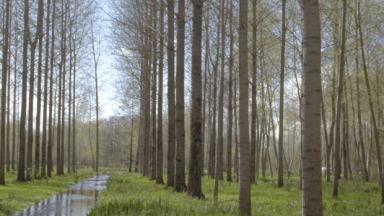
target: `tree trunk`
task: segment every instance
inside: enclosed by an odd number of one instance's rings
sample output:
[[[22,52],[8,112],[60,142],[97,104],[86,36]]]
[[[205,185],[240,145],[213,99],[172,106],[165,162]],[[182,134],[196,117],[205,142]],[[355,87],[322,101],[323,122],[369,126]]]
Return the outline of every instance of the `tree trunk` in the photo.
[[[52,0],[52,8],[53,6],[52,13],[51,34],[51,42],[50,53],[51,51],[50,59],[49,84],[49,101],[48,122],[48,141],[47,146],[48,144],[47,151],[47,176],[51,178],[51,174],[53,167],[53,158],[52,153],[53,147],[54,133],[53,108],[54,101],[53,96],[54,78],[53,80],[54,74],[54,70],[55,48],[54,43],[55,45],[55,28],[56,6],[56,0]]]
[[[321,44],[319,0],[308,0],[301,2],[303,17],[303,52],[304,60],[303,64],[304,68],[303,81],[304,92],[303,111],[304,123],[303,128],[306,128],[303,132],[302,168],[303,172],[303,200],[302,215],[309,216],[320,216],[323,214],[322,207],[322,190],[321,167],[321,123],[320,119],[321,83]]]
[[[343,96],[344,82],[344,77],[345,69],[344,71],[345,63],[345,53],[346,31],[346,15],[347,11],[346,0],[343,0],[343,10],[342,33],[341,50],[340,61],[339,78],[338,83],[338,89],[336,117],[336,121],[335,144],[335,154],[334,152],[335,158],[334,171],[335,171],[334,175],[333,190],[333,197],[338,196],[338,183],[340,176],[341,171],[340,148],[340,142],[341,130],[340,132],[342,105]]]
[[[156,32],[158,31],[157,26],[157,17],[158,15],[157,2],[153,1],[152,16],[152,21],[153,29],[151,33],[152,47],[152,56],[153,60],[152,64],[152,111],[151,115],[152,119],[151,118],[152,123],[151,146],[151,171],[150,178],[153,180],[157,179],[156,178],[156,141],[157,143],[156,134],[156,108],[157,102],[156,100],[157,94],[157,43]]]
[[[368,70],[366,61],[365,56],[364,41],[362,29],[361,13],[360,8],[360,1],[358,1],[358,12],[359,34],[360,44],[362,59],[364,75],[368,97],[370,113],[372,121],[373,127],[373,132],[375,143],[377,156],[379,173],[379,178],[381,189],[381,204],[384,204],[384,180],[382,166],[381,149],[380,142],[379,137],[380,139],[379,132],[377,125],[376,118],[374,110],[372,97],[371,88],[368,75]]]
[[[47,117],[48,99],[48,89],[49,67],[49,51],[50,45],[49,47],[50,39],[50,14],[51,0],[48,0],[47,5],[46,29],[45,60],[44,76],[44,80],[43,111],[43,118],[42,127],[43,131],[42,138],[42,156],[41,171],[40,176],[45,179],[47,172],[47,121],[48,115]]]
[[[248,50],[247,45],[248,35],[248,0],[240,0],[239,21],[239,87],[240,91],[239,100],[239,121],[240,137],[239,150],[240,154],[239,177],[239,209],[240,215],[245,216],[251,215],[251,199],[250,176],[250,165],[249,140],[248,107]]]
[[[250,148],[251,146],[250,169],[250,174],[251,182],[255,182],[256,180],[256,146],[257,138],[256,131],[257,99],[257,0],[253,0],[252,3],[252,16],[253,14],[252,21],[252,99],[251,126],[251,143]]]
[[[286,27],[285,19],[286,7],[286,0],[282,0],[282,33],[281,54],[281,58],[280,79],[280,95],[279,104],[280,102],[279,111],[279,128],[278,149],[278,181],[277,186],[281,188],[284,184],[283,177],[284,173],[283,168],[283,158],[284,152],[283,147],[284,125],[284,92],[285,70],[285,59]]]
[[[160,31],[160,45],[159,50],[160,48],[159,57],[159,68],[158,77],[159,81],[158,94],[158,105],[157,134],[156,160],[156,182],[159,184],[163,184],[163,106],[163,80],[164,58],[164,2],[160,0],[160,27],[159,25]]]
[[[221,40],[220,42],[221,46],[220,60],[221,65],[220,74],[220,88],[219,92],[218,111],[218,132],[216,146],[215,162],[214,183],[214,201],[217,202],[218,198],[219,179],[222,180],[223,178],[223,143],[224,139],[223,138],[224,134],[223,130],[224,116],[224,82],[225,76],[224,78],[225,62],[225,5],[225,0],[221,0],[220,16]],[[216,54],[219,55],[219,53]]]
[[[369,171],[368,173],[366,154],[364,140],[363,133],[361,103],[360,81],[359,62],[359,54],[358,56],[359,51],[359,47],[357,46],[356,47],[356,55],[355,59],[356,69],[356,73],[355,78],[356,76],[356,81],[357,105],[358,130],[358,144],[361,150],[362,165],[363,167],[364,180],[367,182],[369,181]],[[356,26],[355,31],[356,39],[355,39],[357,44],[359,43],[359,24],[357,10],[355,10],[355,24]]]
[[[228,118],[227,139],[227,181],[231,182],[232,180],[232,145],[233,141],[232,137],[233,133],[232,126],[233,128],[233,74],[234,56],[233,52],[234,48],[234,41],[233,20],[233,2],[230,1],[229,4],[230,4],[229,13],[229,18],[230,38],[230,42],[229,49],[230,47],[229,60],[229,68],[228,89]]]
[[[174,64],[174,6],[174,0],[168,0],[168,41],[167,45],[168,53],[167,51],[168,59],[168,145],[167,168],[167,177],[168,175],[167,184],[169,186],[174,186],[175,172],[175,95]]]
[[[34,176],[35,178],[39,178],[41,169],[40,171],[41,156],[40,137],[41,114],[41,99],[42,91],[41,86],[42,82],[42,78],[43,46],[43,28],[44,8],[44,4],[43,0],[39,0],[39,9],[37,33],[36,34],[38,45],[38,69],[37,67],[38,72],[37,93],[36,117],[35,134],[36,132],[35,147],[35,163]]]
[[[176,161],[175,186],[175,190],[180,192],[186,189],[185,182],[185,137],[184,114],[184,60],[185,44],[184,40],[185,36],[185,0],[178,0],[177,26],[177,57],[176,80],[176,117],[175,121],[176,131]]]
[[[192,85],[191,102],[191,142],[190,153],[188,190],[188,194],[193,197],[200,198],[205,198],[202,192],[201,171],[201,162],[202,164],[201,155],[203,150],[202,137],[202,71],[201,70],[202,34],[203,0],[192,0],[193,7],[192,30],[192,80],[191,87]]]
[[[6,146],[5,139],[6,119],[6,115],[7,85],[8,77],[7,79],[8,73],[8,65],[9,43],[9,36],[10,4],[10,0],[6,0],[5,4],[7,5],[5,9],[6,13],[4,35],[3,41],[2,60],[2,76],[1,99],[1,115],[0,148],[0,185],[5,185],[5,168]]]

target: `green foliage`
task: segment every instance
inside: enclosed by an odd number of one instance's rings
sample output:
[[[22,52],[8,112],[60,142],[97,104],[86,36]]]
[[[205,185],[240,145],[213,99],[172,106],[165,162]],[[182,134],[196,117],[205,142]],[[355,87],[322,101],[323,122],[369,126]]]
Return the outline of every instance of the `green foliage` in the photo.
[[[21,183],[15,181],[16,177],[16,172],[7,173],[6,178],[7,185],[3,186],[0,186],[0,216],[7,215],[14,213],[30,206],[35,203],[50,197],[51,195],[65,191],[68,189],[69,185],[77,182],[92,175],[92,171],[88,169],[81,169],[75,175],[54,176],[51,178],[34,180],[30,182],[25,182]]]
[[[172,189],[165,186],[156,184],[137,174],[131,174],[119,172],[114,174],[108,183],[108,189],[102,193],[101,198],[96,208],[91,212],[90,216],[111,215],[117,216],[122,215],[134,215],[161,216],[186,215],[190,216],[207,215],[237,215],[238,188],[236,183],[220,182],[219,201],[216,206],[212,200],[213,188],[213,179],[203,178],[203,188],[206,198],[205,200],[195,200],[183,193],[176,193]],[[340,188],[340,197],[334,200],[331,196],[331,184],[324,183],[324,215],[338,215],[359,216],[363,215],[368,216],[384,215],[384,212],[379,203],[379,191],[376,183],[354,182],[342,182]],[[285,180],[285,186],[279,189],[275,185],[275,180],[270,178],[260,179],[257,185],[252,185],[252,209],[253,215],[259,216],[292,215],[301,215],[301,193],[298,187],[298,178],[293,177]]]

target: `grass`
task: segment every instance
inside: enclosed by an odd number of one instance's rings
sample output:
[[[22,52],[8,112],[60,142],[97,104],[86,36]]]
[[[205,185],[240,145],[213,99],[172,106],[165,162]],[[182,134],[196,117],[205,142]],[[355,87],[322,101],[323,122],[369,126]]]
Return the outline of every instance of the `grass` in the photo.
[[[137,174],[132,174],[125,172],[115,172],[109,182],[107,190],[103,192],[96,208],[91,212],[91,216],[111,215],[116,216],[125,215],[172,216],[176,215],[187,216],[210,215],[238,215],[237,208],[238,188],[236,183],[220,182],[219,201],[215,206],[212,200],[213,188],[213,179],[203,178],[203,188],[206,198],[205,200],[198,200],[190,198],[184,193],[175,193],[172,188],[156,184]],[[379,189],[376,183],[348,182],[342,182],[340,188],[340,196],[335,199],[331,197],[331,184],[324,182],[324,215],[331,216],[337,215],[360,216],[371,216],[384,215],[384,211],[379,202]],[[252,185],[252,211],[254,216],[271,216],[282,215],[286,216],[297,215],[301,215],[301,193],[298,189],[298,178],[286,179],[284,188],[276,188],[274,179],[267,178],[259,181],[258,185]]]
[[[39,201],[50,197],[51,195],[65,191],[68,189],[69,185],[77,182],[83,179],[94,175],[91,169],[81,169],[75,175],[54,176],[48,179],[44,179],[34,180],[30,182],[24,182],[20,183],[15,181],[16,177],[16,172],[11,172],[6,174],[6,186],[0,186],[0,216],[6,215],[10,215],[16,212],[24,209],[34,204]]]

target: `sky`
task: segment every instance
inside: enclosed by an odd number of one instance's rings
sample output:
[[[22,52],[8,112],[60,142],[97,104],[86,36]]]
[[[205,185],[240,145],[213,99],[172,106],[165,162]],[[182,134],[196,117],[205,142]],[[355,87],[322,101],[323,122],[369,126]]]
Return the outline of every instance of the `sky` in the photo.
[[[115,59],[109,44],[111,41],[109,40],[111,32],[111,23],[109,18],[107,14],[110,9],[109,6],[108,1],[102,0],[97,0],[99,8],[97,14],[99,21],[97,25],[99,26],[97,33],[101,39],[100,50],[100,59],[98,75],[100,77],[99,86],[100,86],[99,93],[99,99],[100,103],[101,113],[100,113],[102,118],[108,118],[112,116],[119,115],[120,100],[116,90],[116,84],[119,73],[115,68],[114,63]]]

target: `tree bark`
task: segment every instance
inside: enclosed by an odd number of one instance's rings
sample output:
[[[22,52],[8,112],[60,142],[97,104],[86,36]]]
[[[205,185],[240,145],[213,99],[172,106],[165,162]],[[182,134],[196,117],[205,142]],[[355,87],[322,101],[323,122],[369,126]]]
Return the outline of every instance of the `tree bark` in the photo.
[[[186,187],[185,182],[185,137],[184,114],[184,64],[185,42],[185,0],[178,0],[177,26],[177,51],[176,86],[176,117],[175,121],[176,131],[176,157],[175,190],[179,192],[183,191]]]
[[[308,0],[306,1],[301,1],[301,5],[303,16],[303,39],[302,43],[303,47],[303,68],[304,66],[303,83],[304,91],[303,112],[304,122],[302,158],[303,192],[303,200],[302,215],[307,216],[320,216],[323,214],[322,207],[322,190],[321,167],[321,123],[320,119],[321,65],[321,44],[319,0]]]
[[[157,136],[156,159],[156,182],[159,184],[163,184],[163,128],[163,80],[164,58],[164,1],[160,1],[160,24],[159,28],[160,32],[160,37],[159,67],[158,78],[159,82],[158,93],[158,107],[157,132]]]
[[[49,101],[48,122],[48,141],[47,146],[48,144],[47,151],[47,176],[51,178],[51,174],[53,167],[53,158],[52,154],[53,147],[54,133],[53,108],[54,101],[53,96],[54,78],[53,80],[54,72],[54,64],[55,56],[54,58],[55,50],[55,46],[54,48],[55,40],[55,30],[56,6],[56,0],[52,0],[52,8],[53,6],[52,13],[51,34],[50,60],[49,77]]]
[[[341,130],[340,132],[342,106],[343,94],[344,85],[345,61],[345,54],[346,32],[346,21],[347,5],[346,0],[343,0],[343,9],[342,32],[341,50],[340,61],[339,76],[338,85],[338,89],[336,113],[336,121],[335,144],[335,151],[334,153],[335,157],[334,170],[333,191],[332,195],[334,197],[338,196],[338,183],[340,176],[341,171],[340,148],[340,142]]]
[[[7,85],[9,85],[7,75],[8,77],[8,65],[9,43],[9,36],[10,4],[10,0],[6,0],[5,5],[5,23],[3,43],[2,58],[2,76],[1,99],[1,112],[0,143],[0,185],[5,185],[5,171],[6,143],[5,137],[6,121],[6,105],[7,99],[6,94],[7,96]]]
[[[42,157],[41,170],[40,177],[45,178],[47,174],[47,121],[48,115],[47,117],[48,99],[48,90],[49,68],[49,51],[50,45],[49,47],[50,39],[50,14],[51,0],[47,0],[47,10],[46,25],[45,56],[44,80],[43,111],[43,118],[42,127],[43,131],[42,136]]]
[[[174,66],[174,6],[174,0],[168,0],[168,38],[167,49],[168,49],[167,53],[168,57],[168,144],[167,167],[167,186],[174,186],[175,172],[175,95]]]
[[[214,201],[217,202],[218,198],[219,179],[222,180],[223,178],[223,148],[224,134],[223,130],[224,120],[224,82],[225,76],[224,78],[225,62],[225,5],[225,0],[221,0],[220,13],[220,28],[221,32],[220,43],[221,47],[220,60],[221,65],[220,74],[220,87],[219,91],[218,112],[218,132],[216,146],[215,162],[214,183]],[[216,54],[219,55],[219,53]]]
[[[234,56],[233,52],[234,48],[234,41],[233,20],[233,2],[230,1],[229,4],[230,4],[229,9],[229,22],[230,40],[229,49],[230,47],[229,56],[229,68],[228,89],[228,118],[227,139],[227,181],[231,182],[232,180],[232,152],[233,144],[232,146],[233,140],[233,129],[232,131],[233,123],[233,74]]]
[[[377,127],[376,117],[375,114],[373,104],[371,89],[370,83],[368,75],[368,70],[366,61],[364,45],[364,41],[362,29],[361,13],[360,8],[360,1],[358,1],[358,15],[359,31],[359,35],[361,52],[363,67],[365,83],[366,83],[366,87],[368,95],[368,98],[370,113],[372,121],[373,129],[373,134],[375,142],[378,164],[379,174],[379,178],[381,189],[381,204],[384,204],[384,180],[382,166],[381,150],[380,141],[379,131]]]
[[[279,111],[279,128],[278,149],[278,181],[277,186],[281,188],[284,184],[283,177],[284,173],[283,164],[284,151],[283,149],[284,127],[284,93],[285,71],[285,60],[286,26],[285,16],[286,12],[286,0],[282,0],[282,31],[281,52],[281,58],[280,79],[280,95],[279,104],[280,102]]]
[[[201,69],[202,35],[203,0],[192,0],[193,9],[192,40],[192,77],[191,112],[191,140],[190,157],[189,170],[188,193],[190,196],[198,198],[205,198],[202,191],[201,172],[201,162],[202,164],[201,155],[203,150],[202,137],[202,73]]]
[[[250,148],[251,146],[250,161],[250,174],[251,182],[255,182],[256,180],[256,147],[257,137],[256,132],[257,100],[257,0],[253,0],[252,3],[252,59],[252,102],[251,107],[252,105],[251,120],[251,143]]]
[[[240,137],[239,150],[240,154],[239,163],[239,209],[240,215],[247,216],[251,216],[251,199],[250,176],[250,166],[249,139],[248,106],[248,50],[247,46],[248,34],[248,0],[240,0],[239,19],[239,88],[240,92],[239,99],[239,121]]]

